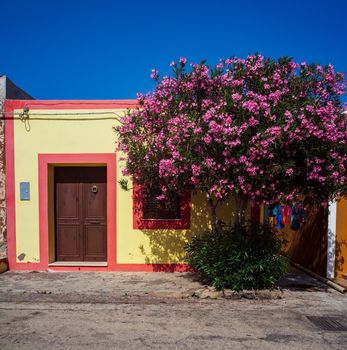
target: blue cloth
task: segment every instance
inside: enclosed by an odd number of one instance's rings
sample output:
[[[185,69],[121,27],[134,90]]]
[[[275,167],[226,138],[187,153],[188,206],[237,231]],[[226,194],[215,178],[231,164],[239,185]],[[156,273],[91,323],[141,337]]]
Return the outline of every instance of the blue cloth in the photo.
[[[284,227],[283,220],[283,206],[279,205],[278,205],[274,207],[273,212],[274,217],[275,215],[276,223],[276,227],[280,229],[282,229]]]
[[[298,206],[294,205],[292,207],[291,224],[291,229],[295,231],[297,231],[300,227],[300,208]]]

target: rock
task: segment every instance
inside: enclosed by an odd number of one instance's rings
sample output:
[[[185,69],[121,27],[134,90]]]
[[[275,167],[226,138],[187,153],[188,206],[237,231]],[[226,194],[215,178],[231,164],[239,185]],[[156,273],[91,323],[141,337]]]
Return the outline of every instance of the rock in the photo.
[[[205,299],[209,298],[212,299],[216,299],[222,296],[224,294],[220,291],[218,291],[213,288],[209,287],[205,288],[196,290],[193,294],[193,296],[201,299]]]
[[[281,290],[277,290],[273,289],[272,290],[266,289],[264,290],[247,290],[237,291],[229,290],[225,290],[224,293],[225,298],[230,299],[239,299],[260,300],[269,300],[282,299],[283,297],[283,293]]]
[[[0,273],[2,273],[8,270],[8,263],[7,259],[0,259]]]

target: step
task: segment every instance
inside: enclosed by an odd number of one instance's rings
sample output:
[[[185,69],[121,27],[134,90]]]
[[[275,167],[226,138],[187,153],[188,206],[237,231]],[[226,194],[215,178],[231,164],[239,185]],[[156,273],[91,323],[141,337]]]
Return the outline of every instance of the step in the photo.
[[[51,263],[48,265],[54,267],[58,266],[60,267],[63,266],[82,267],[105,267],[108,265],[107,262],[97,261],[58,261]]]

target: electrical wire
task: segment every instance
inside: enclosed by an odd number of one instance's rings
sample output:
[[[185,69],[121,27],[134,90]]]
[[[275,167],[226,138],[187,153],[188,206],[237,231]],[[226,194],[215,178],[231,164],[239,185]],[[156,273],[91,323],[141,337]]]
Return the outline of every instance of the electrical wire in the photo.
[[[42,120],[65,121],[77,121],[100,120],[116,120],[120,122],[122,121],[118,118],[122,118],[122,116],[115,112],[66,112],[44,113],[40,113],[30,112],[26,113],[20,112],[6,112],[0,113],[4,115],[1,119],[5,119],[20,120],[26,119],[35,120]],[[111,114],[116,116],[111,117],[89,118],[57,118],[57,116],[73,116],[82,115],[80,116],[87,115],[109,115]],[[50,118],[50,116],[56,116],[56,118]],[[6,116],[7,115],[12,115],[12,118]],[[33,116],[42,116],[40,117],[31,117]]]

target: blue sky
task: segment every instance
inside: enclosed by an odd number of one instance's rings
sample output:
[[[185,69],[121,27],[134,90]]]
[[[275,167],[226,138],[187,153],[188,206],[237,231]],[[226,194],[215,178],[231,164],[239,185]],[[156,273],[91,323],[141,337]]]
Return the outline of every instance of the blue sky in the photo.
[[[206,59],[211,65],[217,63],[219,59],[235,55],[243,57],[250,53],[259,52],[268,57],[292,56],[298,61],[332,63],[338,71],[347,72],[347,0],[305,0],[275,1],[271,0],[225,1],[216,0],[172,1],[60,0],[0,0],[1,57],[0,62],[0,74],[6,74],[17,84],[37,99],[122,99],[135,98],[137,92],[145,92],[153,88],[153,83],[149,76],[152,68],[157,68],[162,75],[170,72],[169,63],[183,55],[190,62],[197,62]]]

